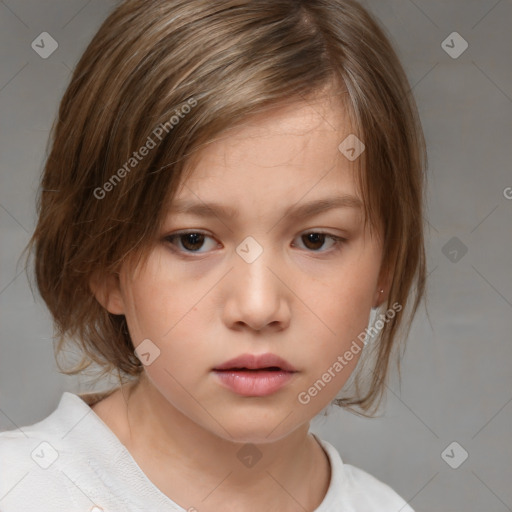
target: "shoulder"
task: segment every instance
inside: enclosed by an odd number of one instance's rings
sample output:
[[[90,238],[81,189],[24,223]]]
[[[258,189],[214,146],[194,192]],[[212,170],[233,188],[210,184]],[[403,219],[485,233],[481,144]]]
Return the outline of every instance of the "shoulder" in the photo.
[[[362,469],[343,462],[337,449],[326,441],[317,438],[325,450],[330,460],[331,468],[331,483],[328,493],[327,503],[338,506],[343,504],[343,510],[354,511],[364,510],[368,512],[414,512],[404,499],[388,485]]]
[[[344,464],[344,471],[354,491],[354,496],[359,506],[359,501],[369,507],[376,507],[366,510],[378,510],[381,512],[387,511],[392,512],[414,512],[413,510],[402,497],[387,484],[383,482],[364,470],[349,464]]]
[[[79,447],[66,434],[83,415],[87,408],[75,405],[78,398],[69,393],[64,393],[58,407],[48,416],[39,422],[7,431],[0,432],[0,510],[4,512],[19,511],[22,503],[24,512],[47,510],[64,510],[76,501],[72,498],[74,483],[66,476],[71,474],[70,469],[83,468],[84,462]]]
[[[51,435],[47,435],[42,431],[32,431],[31,426],[0,433],[0,504],[1,510],[6,512],[19,510],[22,503],[24,507],[23,510],[27,512],[44,509],[48,506],[55,505],[57,510],[69,500],[66,491],[67,486],[63,478],[63,474],[57,469],[61,466],[57,461],[60,455],[60,448]]]

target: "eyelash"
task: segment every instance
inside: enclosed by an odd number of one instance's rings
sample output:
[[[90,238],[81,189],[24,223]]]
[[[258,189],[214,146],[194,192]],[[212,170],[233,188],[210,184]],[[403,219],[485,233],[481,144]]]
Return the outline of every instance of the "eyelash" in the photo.
[[[164,237],[164,240],[170,243],[173,251],[186,255],[199,254],[207,254],[207,252],[192,251],[182,250],[178,248],[173,244],[173,240],[192,234],[203,235],[206,237],[214,239],[209,235],[201,231],[194,230],[192,231],[181,231],[173,233]],[[307,252],[323,254],[328,253],[336,252],[340,251],[342,247],[347,240],[346,238],[341,237],[322,231],[307,231],[298,236],[305,236],[313,234],[323,235],[334,240],[333,249],[325,251],[306,250]]]

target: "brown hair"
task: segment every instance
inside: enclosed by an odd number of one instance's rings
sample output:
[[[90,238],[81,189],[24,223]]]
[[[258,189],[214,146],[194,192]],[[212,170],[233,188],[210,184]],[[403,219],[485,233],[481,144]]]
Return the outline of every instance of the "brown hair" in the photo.
[[[119,377],[139,377],[143,367],[135,354],[123,315],[112,315],[97,302],[90,288],[91,276],[115,273],[127,256],[146,254],[165,214],[165,208],[186,173],[185,165],[203,145],[215,139],[219,133],[269,108],[304,100],[331,84],[343,100],[354,131],[367,147],[357,162],[359,183],[370,228],[383,221],[383,265],[393,273],[387,302],[410,306],[408,318],[402,313],[385,323],[378,342],[372,344],[376,359],[366,392],[359,390],[356,395],[334,401],[344,407],[357,405],[365,412],[382,399],[392,348],[398,344],[400,326],[404,327],[403,340],[408,335],[414,314],[424,294],[426,276],[423,231],[424,172],[427,162],[424,138],[408,80],[385,33],[367,11],[353,0],[127,0],[120,4],[104,22],[79,61],[63,97],[52,132],[38,200],[38,224],[28,247],[34,253],[37,287],[52,314],[58,339],[57,357],[67,341],[77,344],[82,360],[70,370],[59,368],[67,375],[77,374],[97,362],[104,376],[117,369]],[[415,297],[409,296],[416,280]]]

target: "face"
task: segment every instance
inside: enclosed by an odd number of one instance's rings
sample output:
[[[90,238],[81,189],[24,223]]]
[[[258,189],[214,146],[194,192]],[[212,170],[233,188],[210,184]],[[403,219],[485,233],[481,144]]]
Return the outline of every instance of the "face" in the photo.
[[[190,176],[181,185],[147,262],[138,268],[122,267],[118,287],[109,291],[108,310],[125,316],[134,345],[143,356],[145,375],[169,411],[178,411],[195,424],[218,436],[237,442],[272,443],[305,424],[335,398],[355,367],[361,352],[352,349],[352,358],[340,360],[367,326],[370,312],[379,297],[382,249],[380,241],[363,228],[362,202],[356,186],[355,167],[337,148],[352,131],[344,121],[343,109],[327,96],[312,102],[278,109],[228,131],[201,151]],[[223,365],[241,355],[247,358]]]

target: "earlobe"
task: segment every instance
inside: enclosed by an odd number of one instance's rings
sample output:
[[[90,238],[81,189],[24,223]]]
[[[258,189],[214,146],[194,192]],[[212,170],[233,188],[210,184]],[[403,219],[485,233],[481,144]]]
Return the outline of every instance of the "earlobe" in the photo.
[[[391,285],[391,276],[390,272],[384,272],[379,281],[374,295],[373,308],[378,308],[381,304],[387,300],[387,296],[389,292]]]
[[[106,310],[113,314],[120,315],[125,313],[124,308],[124,303],[121,292],[119,277],[117,274],[111,274],[107,276],[100,276],[98,272],[90,279],[90,288],[96,299]]]
[[[384,299],[384,289],[378,287],[377,291],[376,291],[374,296],[373,307],[374,309],[378,308],[383,301]]]

